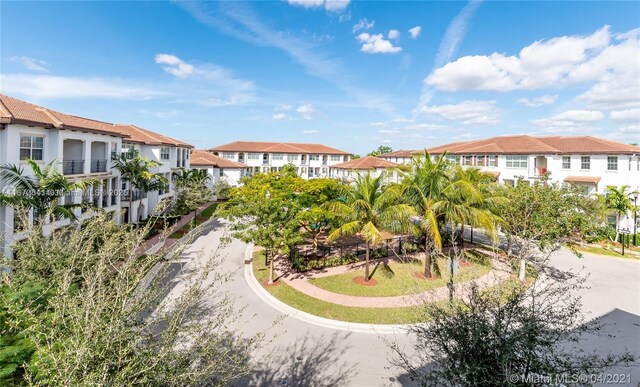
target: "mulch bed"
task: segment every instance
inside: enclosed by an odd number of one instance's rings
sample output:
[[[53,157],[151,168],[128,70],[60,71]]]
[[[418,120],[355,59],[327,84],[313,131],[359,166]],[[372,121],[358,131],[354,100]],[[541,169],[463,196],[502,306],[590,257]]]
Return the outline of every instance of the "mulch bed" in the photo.
[[[375,279],[371,278],[367,281],[366,282],[364,276],[354,277],[353,282],[354,282],[364,286],[375,286],[377,285],[377,281]]]
[[[466,261],[459,261],[460,266],[463,267],[468,267],[472,265],[472,262]]]
[[[279,286],[283,283],[282,282],[277,280],[275,281],[271,284],[267,283],[269,282],[268,279],[261,282],[264,287],[274,287]]]
[[[425,280],[435,280],[438,278],[432,275],[431,277],[426,277],[423,272],[414,272],[414,276],[417,278]]]

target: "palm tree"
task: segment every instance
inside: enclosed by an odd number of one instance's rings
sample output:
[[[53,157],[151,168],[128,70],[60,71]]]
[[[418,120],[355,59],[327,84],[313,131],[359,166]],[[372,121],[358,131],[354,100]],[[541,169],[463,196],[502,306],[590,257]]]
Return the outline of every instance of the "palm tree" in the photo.
[[[434,204],[441,198],[443,189],[450,183],[449,172],[450,168],[446,158],[446,152],[434,160],[426,150],[423,158],[413,158],[411,172],[399,172],[403,177],[402,183],[404,200],[413,207],[420,218],[420,227],[425,237],[425,254],[424,277],[432,278],[432,260],[431,253],[433,248],[442,249],[442,244],[438,216],[434,209]]]
[[[151,168],[157,167],[163,164],[144,157],[140,156],[137,150],[131,149],[128,153],[113,157],[113,164],[112,168],[117,169],[120,173],[124,181],[128,181],[130,185],[129,200],[129,212],[131,212],[133,201],[133,191],[131,188],[135,187],[141,192],[137,209],[138,214],[142,206],[143,194],[146,192],[157,190],[162,188],[167,182],[166,178],[160,174],[151,172]],[[133,223],[131,215],[128,220]]]
[[[7,184],[13,188],[13,194],[0,193],[0,205],[33,210],[34,220],[46,219],[47,216],[52,215],[56,218],[63,219],[77,220],[74,209],[81,207],[83,203],[69,203],[59,204],[59,198],[77,190],[84,190],[89,187],[97,185],[99,181],[88,179],[71,183],[56,166],[55,160],[41,167],[36,161],[27,158],[26,162],[33,171],[33,176],[26,176],[22,167],[8,164],[0,166],[0,179],[5,180]]]
[[[627,192],[630,188],[628,185],[624,185],[618,188],[614,186],[607,186],[605,193],[606,197],[606,204],[608,209],[615,211],[616,215],[616,235],[615,240],[618,241],[619,235],[619,231],[618,231],[622,214],[634,208],[630,198],[631,193]]]
[[[366,242],[365,269],[365,282],[370,278],[369,268],[370,248],[382,242],[383,238],[381,234],[382,229],[394,232],[403,232],[411,229],[412,225],[410,221],[411,217],[415,216],[415,211],[410,205],[398,203],[402,192],[398,189],[392,188],[383,189],[383,176],[373,177],[368,174],[358,176],[355,181],[353,189],[347,190],[343,201],[331,201],[324,205],[327,210],[344,223],[328,236],[327,241],[333,241],[344,235],[350,235],[359,234]]]

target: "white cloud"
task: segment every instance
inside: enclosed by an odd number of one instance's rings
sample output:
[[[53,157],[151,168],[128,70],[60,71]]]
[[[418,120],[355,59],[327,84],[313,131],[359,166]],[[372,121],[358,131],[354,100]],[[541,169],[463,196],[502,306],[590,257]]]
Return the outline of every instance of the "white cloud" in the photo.
[[[287,115],[283,113],[276,113],[278,114],[274,114],[272,118],[277,121],[284,120],[287,118]]]
[[[374,20],[370,22],[365,18],[364,19],[360,19],[352,28],[352,32],[355,33],[361,30],[366,31],[372,28],[375,24],[375,20]]]
[[[530,107],[536,107],[553,104],[558,100],[558,95],[543,95],[543,96],[532,98],[520,98],[515,101],[522,105]]]
[[[168,66],[163,66],[163,68],[166,72],[176,76],[180,78],[186,78],[194,73],[194,66],[191,65],[183,61],[176,56],[168,54],[157,54],[155,57],[155,62],[159,64],[164,64]]]
[[[324,9],[330,12],[339,12],[344,10],[349,4],[351,0],[288,0],[288,4],[295,6],[300,6],[306,8],[315,8],[324,7]]]
[[[500,120],[500,113],[495,105],[495,101],[487,101],[469,100],[455,104],[451,104],[431,106],[426,105],[420,108],[419,112],[431,115],[435,115],[448,120],[457,121],[463,124],[497,124]]]
[[[378,131],[378,132],[382,134],[398,134],[402,132],[396,129],[382,129]]]
[[[564,36],[535,42],[521,50],[517,56],[510,56],[500,53],[494,53],[488,56],[465,56],[436,69],[425,80],[426,84],[446,91],[483,90],[505,92],[516,90],[552,88],[560,88],[571,85],[597,81],[590,89],[575,99],[580,102],[585,102],[590,109],[610,109],[640,106],[640,55],[640,46],[638,42],[639,29],[612,36],[608,25],[587,36]]]
[[[390,29],[392,30],[389,30],[387,35],[388,39],[395,40],[397,40],[400,36],[400,31],[399,31],[395,29]]]
[[[287,111],[291,110],[293,106],[290,104],[280,104],[276,106],[275,110],[278,111]]]
[[[11,61],[18,62],[22,64],[26,68],[33,71],[48,73],[49,71],[47,67],[48,63],[44,61],[33,58],[23,56],[17,57],[15,56],[10,58]]]
[[[103,98],[126,99],[144,99],[166,95],[166,92],[146,85],[142,85],[130,80],[98,78],[87,78],[44,75],[18,74],[0,74],[0,91],[7,94],[22,95],[36,99],[43,98]]]
[[[362,43],[361,51],[367,53],[376,53],[391,54],[401,52],[402,48],[398,46],[394,46],[390,41],[384,39],[383,34],[376,34],[362,33],[355,38]]]
[[[556,133],[560,134],[564,132],[578,132],[583,131],[585,132],[598,130],[593,126],[602,120],[604,116],[602,112],[594,110],[569,110],[551,117],[532,121],[533,124],[541,128],[546,132]]]
[[[416,124],[405,126],[405,129],[412,130],[433,131],[444,130],[449,128],[443,125],[434,124],[422,123],[420,124]]]
[[[300,106],[295,110],[300,114],[301,114],[304,119],[310,120],[312,119],[312,115],[315,110],[312,104],[305,104]]]
[[[370,125],[368,126],[379,127],[384,127],[386,124],[383,122],[373,122],[368,124]]]
[[[619,123],[636,123],[636,124],[640,123],[640,108],[632,109],[617,111],[610,111],[610,117],[614,122]]]
[[[312,134],[319,133],[319,130],[304,130],[303,133],[306,134]]]
[[[411,38],[413,39],[417,39],[417,38],[420,34],[422,29],[421,26],[416,26],[408,30],[409,33]]]

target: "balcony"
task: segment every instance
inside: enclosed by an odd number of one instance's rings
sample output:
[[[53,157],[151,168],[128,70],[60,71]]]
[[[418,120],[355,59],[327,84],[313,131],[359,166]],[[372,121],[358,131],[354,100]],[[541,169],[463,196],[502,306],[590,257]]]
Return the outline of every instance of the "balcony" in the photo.
[[[97,173],[106,172],[107,168],[107,160],[105,159],[98,159],[96,160],[91,160],[91,164],[90,169],[91,167],[91,173]]]
[[[63,172],[64,175],[68,175],[83,174],[84,172],[84,160],[63,160],[62,164]]]
[[[142,195],[139,190],[135,190],[132,195],[131,191],[126,191],[121,200],[122,201],[127,201],[131,200],[134,201],[142,199],[147,198],[147,192],[142,192]]]

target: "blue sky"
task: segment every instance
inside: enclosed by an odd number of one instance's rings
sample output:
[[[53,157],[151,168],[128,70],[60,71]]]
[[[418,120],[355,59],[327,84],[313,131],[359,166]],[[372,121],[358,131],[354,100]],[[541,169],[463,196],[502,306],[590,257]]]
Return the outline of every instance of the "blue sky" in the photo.
[[[454,141],[517,133],[552,135],[592,134],[625,142],[640,142],[640,2],[541,2],[507,1],[369,2],[294,0],[270,2],[0,2],[0,89],[3,93],[65,112],[112,122],[134,124],[190,142],[200,149],[236,140],[319,142],[356,153],[366,153],[382,144],[398,149],[416,149]]]

